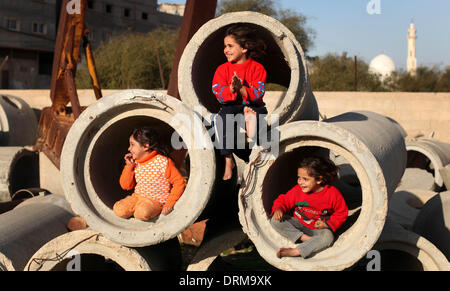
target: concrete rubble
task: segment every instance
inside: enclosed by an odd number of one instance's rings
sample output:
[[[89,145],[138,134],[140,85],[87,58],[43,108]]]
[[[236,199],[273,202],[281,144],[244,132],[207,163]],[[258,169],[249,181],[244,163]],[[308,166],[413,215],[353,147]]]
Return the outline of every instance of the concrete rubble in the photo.
[[[182,254],[178,240],[191,240],[197,251],[184,269],[190,271],[209,270],[221,253],[248,239],[252,242],[263,260],[279,270],[356,270],[367,266],[366,255],[374,250],[382,256],[381,270],[449,270],[450,244],[450,191],[450,145],[433,139],[408,139],[402,126],[387,116],[368,111],[352,111],[319,121],[319,107],[310,86],[305,57],[302,48],[291,32],[275,19],[255,12],[235,12],[213,19],[200,28],[188,44],[180,61],[178,76],[181,101],[162,92],[138,89],[117,91],[90,104],[72,126],[62,150],[60,171],[41,156],[25,146],[34,144],[37,125],[34,110],[18,97],[1,95],[0,102],[7,125],[1,124],[0,171],[0,203],[5,202],[4,213],[0,214],[0,270],[181,270]],[[228,25],[236,22],[250,23],[257,28],[273,53],[267,67],[271,82],[285,86],[288,90],[278,98],[267,100],[269,126],[278,117],[276,128],[279,139],[278,148],[254,147],[247,163],[235,155],[236,165],[231,182],[222,182],[223,159],[215,150],[209,134],[212,118],[219,108],[211,98],[209,80],[219,62],[222,52],[220,39]],[[335,185],[342,193],[349,207],[349,217],[338,232],[331,247],[308,258],[276,258],[276,249],[294,245],[270,226],[269,215],[273,200],[294,185],[296,161],[311,154],[328,156],[340,166],[339,179]],[[117,183],[123,164],[123,155],[128,149],[127,136],[133,127],[150,123],[170,144],[176,132],[179,145],[185,147],[185,151],[177,151],[187,183],[185,191],[170,215],[157,217],[147,222],[116,217],[112,210],[113,203],[125,195]],[[11,201],[16,188],[32,188],[28,186],[11,187],[12,181],[34,179],[34,174],[44,176],[48,167],[47,177],[40,180],[43,189],[48,182],[52,193],[18,201]],[[29,156],[37,157],[39,168],[23,175],[24,170],[16,171],[17,161]],[[29,131],[33,134],[19,139],[17,133]],[[80,220],[75,226],[67,223],[75,217]],[[200,221],[202,225],[189,229],[194,223]]]

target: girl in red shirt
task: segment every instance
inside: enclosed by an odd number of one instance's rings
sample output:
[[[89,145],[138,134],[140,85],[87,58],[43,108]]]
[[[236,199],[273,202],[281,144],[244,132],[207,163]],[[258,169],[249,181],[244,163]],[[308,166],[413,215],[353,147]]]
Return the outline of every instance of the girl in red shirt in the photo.
[[[346,203],[338,189],[329,185],[337,179],[338,168],[332,161],[327,158],[317,157],[310,157],[302,160],[298,168],[298,184],[285,194],[280,195],[273,203],[271,223],[274,228],[293,242],[300,242],[297,248],[279,248],[276,255],[280,258],[287,256],[301,256],[305,258],[328,247],[333,243],[334,237],[333,233],[347,220],[348,210]],[[293,210],[293,216],[287,215]]]
[[[168,156],[168,150],[161,143],[158,133],[150,127],[143,127],[135,129],[129,139],[130,145],[128,149],[129,153],[124,156],[125,165],[120,178],[120,185],[125,190],[130,190],[134,189],[134,193],[115,203],[112,209],[116,215],[125,219],[133,216],[137,219],[145,221],[153,218],[160,214],[167,215],[172,211],[174,205],[184,191],[186,183],[171,159]]]
[[[260,63],[254,60],[263,57],[266,46],[262,40],[257,37],[254,30],[247,26],[239,24],[228,27],[224,41],[224,53],[227,59],[227,62],[218,67],[215,73],[212,84],[212,90],[218,101],[222,106],[214,121],[216,129],[216,133],[222,145],[220,151],[221,155],[225,156],[225,168],[223,180],[231,179],[234,166],[232,155],[236,145],[237,133],[236,126],[233,122],[233,128],[227,128],[227,119],[231,117],[238,121],[239,115],[243,116],[243,120],[245,120],[245,129],[248,137],[253,138],[258,132],[258,126],[259,114],[267,114],[267,110],[263,101],[263,97],[265,92],[266,72],[265,68]],[[258,142],[258,135],[255,140]],[[229,141],[227,146],[227,138]]]

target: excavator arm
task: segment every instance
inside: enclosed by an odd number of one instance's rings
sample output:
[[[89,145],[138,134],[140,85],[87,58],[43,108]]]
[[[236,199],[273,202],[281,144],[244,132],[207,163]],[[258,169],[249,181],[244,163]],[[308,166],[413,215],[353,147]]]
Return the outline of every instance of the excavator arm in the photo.
[[[95,95],[97,99],[101,98],[101,91],[96,72],[91,49],[87,36],[89,32],[85,25],[86,0],[80,0],[80,13],[70,13],[66,8],[70,1],[68,0],[63,0],[60,14],[54,54],[50,94],[52,105],[49,107],[43,108],[38,127],[37,141],[34,148],[38,151],[42,151],[52,162],[59,169],[62,147],[68,132],[75,119],[80,115],[84,108],[80,106],[80,104],[75,84],[75,79],[77,67],[79,60],[81,47],[85,48],[85,54],[87,58],[88,69],[92,79]]]

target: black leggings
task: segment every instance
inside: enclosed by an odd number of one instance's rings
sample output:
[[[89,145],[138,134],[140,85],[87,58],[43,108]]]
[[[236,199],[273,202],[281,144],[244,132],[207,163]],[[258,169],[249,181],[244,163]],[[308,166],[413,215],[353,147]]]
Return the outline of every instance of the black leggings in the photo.
[[[246,136],[244,132],[243,137],[239,129],[243,128],[245,131],[244,108],[246,106],[252,109],[256,112],[257,130],[256,134],[253,138],[259,146],[260,142],[260,130],[263,125],[259,123],[266,121],[261,117],[260,119],[260,114],[267,114],[268,112],[264,103],[260,104],[250,104],[246,105],[240,104],[224,104],[214,119],[215,130],[219,143],[220,155],[228,155],[235,153],[240,156],[241,151],[250,151],[247,149]],[[230,118],[234,118],[233,129],[227,128],[227,121]],[[242,141],[245,141],[245,147],[242,149]],[[221,122],[216,119],[221,118]],[[267,125],[264,126],[267,130]],[[227,146],[227,139],[229,144]]]

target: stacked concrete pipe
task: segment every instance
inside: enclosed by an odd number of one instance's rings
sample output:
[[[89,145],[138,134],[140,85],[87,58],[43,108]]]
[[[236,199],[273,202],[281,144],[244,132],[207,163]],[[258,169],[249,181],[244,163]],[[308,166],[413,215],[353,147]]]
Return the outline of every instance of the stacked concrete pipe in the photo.
[[[62,195],[48,195],[50,196],[38,197],[29,199],[10,211],[0,215],[0,270],[6,270],[10,271],[23,269],[32,255],[41,248],[44,244],[58,236],[67,232],[66,224],[74,215],[71,211],[70,206]]]
[[[413,224],[416,218],[420,212],[422,207],[426,204],[428,200],[439,193],[429,190],[418,189],[398,190],[398,188],[389,201],[388,206],[388,216],[394,221],[399,224],[403,227],[408,230],[412,230]]]
[[[34,145],[36,139],[37,129],[37,120],[36,115],[31,107],[23,100],[21,98],[9,95],[0,95],[0,146],[19,146]]]
[[[441,191],[445,188],[444,182],[439,170],[450,164],[450,144],[444,143],[433,139],[423,138],[411,140],[405,141],[408,154],[408,163],[407,167],[424,169],[432,172],[434,176],[434,184],[430,190]]]
[[[180,270],[181,264],[181,254],[180,247],[177,240],[173,239],[157,245],[140,248],[131,248],[120,245],[109,240],[100,233],[87,229],[72,232],[64,234],[53,239],[40,248],[29,260],[24,270],[29,271],[68,271],[75,270],[80,271],[99,270],[152,271],[173,271]]]
[[[416,233],[407,230],[388,218],[379,239],[372,249],[380,251],[380,270],[403,271],[450,271],[450,265],[444,254],[430,241]]]
[[[426,202],[415,219],[412,230],[416,233],[424,237],[431,242],[438,248],[439,248],[448,260],[450,260],[450,191],[446,191],[438,194]]]
[[[206,23],[196,32],[186,47],[180,60],[178,75],[178,84],[181,100],[189,107],[198,113],[208,122],[212,120],[212,115],[219,111],[220,105],[212,93],[211,87],[214,73],[218,66],[226,62],[223,50],[223,41],[226,29],[232,24],[243,23],[256,29],[260,38],[267,44],[267,55],[262,63],[267,71],[267,83],[273,83],[281,85],[287,88],[286,94],[275,104],[266,99],[269,115],[267,119],[269,126],[275,119],[281,124],[295,120],[318,120],[319,115],[316,100],[311,91],[304,53],[300,45],[291,31],[278,21],[268,16],[254,12],[237,12],[225,14]],[[272,116],[279,116],[273,120]]]
[[[387,212],[388,196],[393,193],[403,174],[406,164],[406,151],[404,139],[396,124],[384,116],[371,112],[360,111],[342,114],[322,122],[314,121],[302,121],[289,123],[279,127],[280,138],[279,148],[266,152],[257,148],[252,151],[251,159],[245,173],[247,183],[241,191],[239,205],[239,218],[244,231],[254,243],[260,255],[269,263],[281,270],[342,270],[351,266],[369,251],[376,242],[383,228]],[[351,165],[357,176],[362,192],[360,196],[355,191],[347,191],[345,186],[340,189],[349,208],[349,217],[336,234],[336,240],[331,247],[308,258],[276,258],[276,251],[281,247],[296,247],[272,227],[269,216],[273,202],[279,195],[285,193],[296,184],[296,173],[297,163],[302,157],[313,154],[320,155],[340,155]]]
[[[217,174],[215,152],[210,138],[204,126],[195,113],[178,100],[165,94],[144,90],[124,90],[102,98],[88,107],[73,124],[66,138],[61,157],[61,176],[64,192],[74,211],[85,219],[92,230],[99,232],[112,241],[126,246],[141,247],[157,244],[173,238],[194,222],[205,209],[215,188],[221,187],[224,192],[228,188],[215,181]],[[114,203],[129,194],[122,190],[118,182],[124,163],[123,157],[127,152],[129,136],[134,128],[143,125],[148,125],[157,129],[162,137],[176,149],[181,145],[180,136],[186,146],[190,166],[186,169],[190,172],[184,193],[174,206],[174,210],[167,216],[161,215],[149,221],[140,221],[133,218],[123,219],[116,216],[112,210]]]
[[[222,252],[234,247],[248,238],[243,232],[241,227],[236,225],[227,225],[229,226],[208,227],[208,230],[201,245],[187,267],[187,271],[208,271],[213,263]]]
[[[10,201],[13,194],[18,190],[25,188],[39,187],[39,157],[37,153],[22,147],[0,147],[0,201]]]

